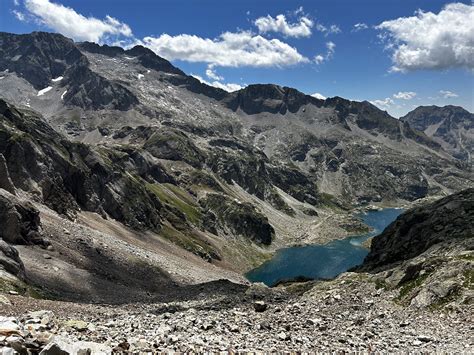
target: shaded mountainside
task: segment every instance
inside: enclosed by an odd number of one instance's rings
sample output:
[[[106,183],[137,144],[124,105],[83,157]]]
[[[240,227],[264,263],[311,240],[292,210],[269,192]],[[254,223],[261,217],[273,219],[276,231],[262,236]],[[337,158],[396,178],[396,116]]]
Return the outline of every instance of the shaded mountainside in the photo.
[[[361,266],[355,270],[376,274],[374,277],[383,287],[399,289],[398,300],[416,308],[429,307],[442,307],[455,304],[471,304],[474,300],[474,189],[467,189],[429,204],[409,210],[401,215],[380,234],[373,238],[370,251]]]
[[[467,189],[439,200],[433,203],[410,210],[402,214],[379,235],[373,239],[370,252],[364,261],[363,269],[367,270],[384,267],[416,257],[435,245],[440,244],[460,244],[464,241],[470,239],[474,243],[474,189]]]
[[[460,107],[449,105],[444,107],[432,106],[421,106],[410,112],[400,119],[407,122],[416,129],[425,133],[436,141],[443,145],[444,148],[458,158],[471,163],[474,150],[474,114]]]

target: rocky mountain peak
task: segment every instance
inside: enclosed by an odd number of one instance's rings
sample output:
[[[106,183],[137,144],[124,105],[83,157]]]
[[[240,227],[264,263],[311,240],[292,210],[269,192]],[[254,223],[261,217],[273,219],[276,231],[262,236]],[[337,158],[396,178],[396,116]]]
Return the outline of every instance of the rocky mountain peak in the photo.
[[[78,43],[77,46],[82,50],[92,53],[96,53],[113,57],[124,53],[124,49],[120,47],[116,46],[111,46],[104,44],[105,45],[100,45],[96,43],[92,42],[89,42],[85,41],[87,42]]]
[[[448,105],[440,107],[441,106],[430,105],[432,106],[420,106],[399,119],[409,122],[416,129],[424,131],[426,129],[430,126],[441,122],[447,119],[451,121],[452,124],[461,124],[471,128],[474,127],[474,115],[460,106]]]
[[[55,80],[58,85],[65,88],[64,94],[61,98],[66,105],[80,107],[84,109],[95,109],[109,108],[121,110],[126,110],[138,103],[137,98],[126,88],[122,85],[111,81],[92,71],[87,57],[83,55],[76,44],[70,39],[58,34],[43,32],[34,32],[30,34],[21,35],[5,33],[0,33],[0,70],[6,71],[13,73],[29,82],[40,96],[40,90],[49,89]],[[86,47],[109,52],[117,52],[118,47],[102,47],[89,43]]]
[[[140,45],[137,45],[128,50],[115,46],[101,45],[90,42],[83,42],[76,45],[82,50],[91,53],[101,54],[110,57],[115,57],[121,55],[132,57],[138,60],[138,62],[146,68],[172,74],[185,75],[181,70],[175,67],[167,60],[157,55],[151,50]]]
[[[30,34],[25,34],[19,35],[0,32],[0,71],[8,70],[27,80],[35,88],[40,90],[49,85],[52,79],[63,75],[67,68],[76,62],[81,59],[81,53],[76,47],[73,41],[59,34],[43,32],[34,32]]]
[[[240,109],[248,114],[255,114],[263,112],[276,113],[284,114],[288,111],[295,113],[304,105],[309,104],[320,106],[322,101],[301,92],[293,88],[283,87],[273,84],[252,84],[236,92],[229,94],[229,97],[225,100],[228,107],[234,111]]]
[[[399,119],[408,123],[414,128],[423,132],[428,136],[432,138],[440,144],[457,158],[469,162],[474,151],[474,145],[472,141],[474,134],[474,114],[469,112],[463,108],[458,106],[449,105],[441,107],[432,105],[433,106],[422,106],[418,107]]]

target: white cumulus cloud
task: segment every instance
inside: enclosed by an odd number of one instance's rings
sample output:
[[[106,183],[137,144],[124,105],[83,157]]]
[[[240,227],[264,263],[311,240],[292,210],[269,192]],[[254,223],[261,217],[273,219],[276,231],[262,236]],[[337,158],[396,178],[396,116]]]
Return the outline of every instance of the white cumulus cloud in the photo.
[[[300,17],[297,23],[289,23],[284,15],[280,14],[275,17],[268,15],[264,17],[261,17],[255,20],[254,25],[259,29],[260,33],[275,32],[283,34],[284,36],[293,37],[309,37],[312,33],[311,29],[314,24],[312,20],[305,16]]]
[[[359,31],[368,29],[368,25],[364,23],[356,23],[353,27],[352,31],[354,32],[358,32]]]
[[[387,109],[394,104],[394,101],[390,98],[388,97],[382,100],[376,100],[370,101],[370,103],[382,109]]]
[[[238,91],[244,87],[240,85],[233,83],[223,83],[219,81],[215,80],[211,82],[207,81],[199,75],[191,74],[193,77],[197,79],[201,82],[210,86],[216,87],[224,90],[228,92]]]
[[[341,32],[341,30],[338,26],[334,24],[328,27],[319,23],[317,23],[315,27],[316,30],[322,33],[326,36],[330,35],[331,34],[336,34]]]
[[[311,96],[321,100],[326,100],[324,99],[328,98],[323,95],[319,93],[314,93],[309,96]]]
[[[78,41],[87,41],[100,42],[110,36],[118,36],[133,37],[132,31],[128,25],[119,21],[111,16],[107,16],[102,20],[92,17],[86,17],[78,13],[74,9],[46,0],[25,0],[24,4],[27,11],[32,16],[39,22],[45,26],[54,30],[68,37],[70,37]]]
[[[399,92],[393,95],[393,97],[397,99],[408,100],[410,100],[414,98],[417,94],[414,92]]]
[[[455,98],[459,96],[459,95],[451,91],[447,90],[440,90],[439,92],[442,97],[446,99],[453,98]]]
[[[317,65],[321,64],[326,61],[330,60],[333,56],[335,52],[335,49],[336,45],[334,42],[330,41],[326,43],[326,49],[327,49],[325,54],[319,54],[314,57],[314,61]]]
[[[225,78],[217,74],[215,70],[213,65],[209,65],[206,71],[206,76],[209,78],[213,80],[221,81]]]
[[[270,67],[274,66],[279,67],[309,62],[307,58],[301,54],[293,47],[277,39],[267,39],[259,35],[256,35],[249,31],[243,31],[239,32],[226,32],[214,39],[200,37],[195,35],[183,34],[172,36],[164,34],[158,37],[144,37],[143,44],[159,55],[169,60],[181,60],[191,62],[201,62],[224,67],[240,67],[244,66],[257,67]]]
[[[16,18],[20,21],[27,21],[25,14],[20,11],[16,10],[13,10],[12,12]]]
[[[437,69],[460,68],[474,69],[474,6],[461,3],[452,3],[447,5],[437,14],[430,12],[417,11],[413,17],[403,17],[383,22],[375,27],[383,32],[382,37],[388,41],[388,47],[392,50],[393,71],[406,71],[424,69]]]

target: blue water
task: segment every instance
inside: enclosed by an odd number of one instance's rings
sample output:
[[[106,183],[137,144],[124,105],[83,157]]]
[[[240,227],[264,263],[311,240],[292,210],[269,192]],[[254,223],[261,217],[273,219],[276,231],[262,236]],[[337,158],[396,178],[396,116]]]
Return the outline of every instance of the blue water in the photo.
[[[256,268],[245,274],[249,281],[256,282],[262,282],[269,286],[273,286],[280,281],[294,279],[298,277],[303,277],[313,279],[331,279],[353,267],[362,263],[364,258],[368,254],[368,250],[362,246],[362,243],[369,238],[378,234],[402,213],[403,209],[387,208],[379,211],[369,211],[358,216],[368,225],[374,229],[370,232],[362,235],[348,237],[342,240],[336,240],[324,245],[314,245],[286,248],[277,251],[273,258]]]

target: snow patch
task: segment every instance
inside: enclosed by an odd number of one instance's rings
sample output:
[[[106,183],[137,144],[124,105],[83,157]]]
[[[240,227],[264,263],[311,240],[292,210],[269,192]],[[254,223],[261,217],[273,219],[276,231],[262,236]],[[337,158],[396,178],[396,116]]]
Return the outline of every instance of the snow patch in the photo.
[[[314,93],[309,96],[311,96],[321,100],[325,100],[328,98],[323,95],[319,93]]]
[[[63,78],[63,76],[59,76],[59,77],[52,79],[52,82],[57,82],[62,80]]]
[[[137,75],[138,79],[141,79],[145,76],[143,74],[139,74]]]
[[[52,86],[49,86],[39,91],[38,92],[37,96],[41,96],[43,95],[52,89]]]
[[[150,73],[152,71],[148,70],[147,69],[147,73]]]
[[[136,58],[132,57],[125,56],[124,58],[128,60],[132,60]]]
[[[61,100],[63,100],[64,97],[67,92],[67,90],[63,92],[61,96]]]
[[[4,76],[0,76],[0,80],[6,78]]]

